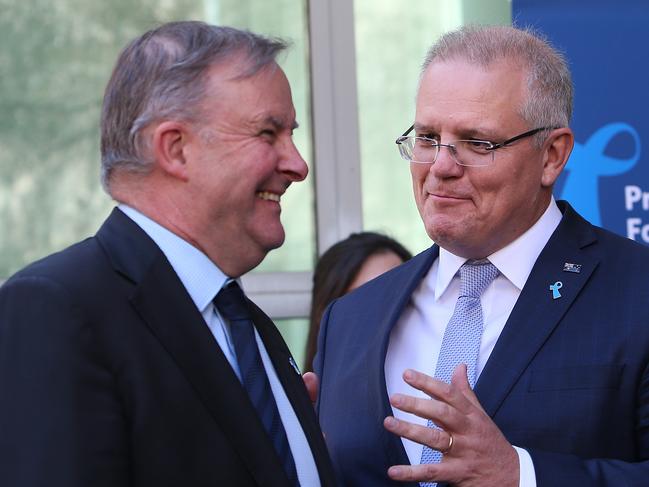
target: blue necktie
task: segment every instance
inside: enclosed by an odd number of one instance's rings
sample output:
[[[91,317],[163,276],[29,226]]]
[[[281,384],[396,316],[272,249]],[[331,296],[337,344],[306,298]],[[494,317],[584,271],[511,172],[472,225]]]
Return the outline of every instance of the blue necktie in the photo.
[[[487,260],[480,261],[467,261],[460,269],[461,289],[453,314],[446,327],[434,376],[437,379],[450,383],[453,371],[461,363],[466,363],[468,380],[472,389],[475,385],[476,379],[476,369],[483,328],[483,317],[480,296],[489,285],[497,276],[499,272],[497,268]],[[442,453],[424,445],[420,464],[439,463],[442,458]],[[437,483],[429,482],[421,482],[420,487],[434,487]],[[427,427],[438,427],[429,419]]]
[[[223,287],[214,300],[215,305],[223,317],[229,321],[231,328],[231,333],[243,384],[252,404],[256,410],[265,430],[269,436],[292,485],[299,486],[295,464],[284,427],[270,385],[255,338],[254,327],[251,316],[246,304],[244,295],[241,289],[235,281],[231,282]]]

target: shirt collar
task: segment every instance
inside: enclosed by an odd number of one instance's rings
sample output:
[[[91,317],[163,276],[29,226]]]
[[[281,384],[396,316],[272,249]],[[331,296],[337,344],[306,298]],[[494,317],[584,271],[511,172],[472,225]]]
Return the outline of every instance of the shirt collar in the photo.
[[[158,246],[164,254],[198,309],[203,312],[229,278],[200,250],[137,210],[124,204],[119,204],[119,209],[135,222]]]
[[[501,274],[514,284],[520,291],[525,284],[535,262],[561,220],[562,214],[552,196],[549,206],[536,223],[515,240],[503,248],[488,256],[488,260],[497,267]],[[439,264],[435,286],[435,299],[438,300],[448,287],[451,281],[461,267],[468,259],[456,255],[440,247]]]

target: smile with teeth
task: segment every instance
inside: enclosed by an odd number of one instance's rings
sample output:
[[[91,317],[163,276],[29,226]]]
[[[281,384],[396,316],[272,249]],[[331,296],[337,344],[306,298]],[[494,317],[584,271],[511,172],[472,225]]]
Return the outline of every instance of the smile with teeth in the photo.
[[[280,201],[280,195],[278,194],[266,191],[261,191],[256,193],[257,197],[262,198],[260,199],[274,201],[279,203]]]

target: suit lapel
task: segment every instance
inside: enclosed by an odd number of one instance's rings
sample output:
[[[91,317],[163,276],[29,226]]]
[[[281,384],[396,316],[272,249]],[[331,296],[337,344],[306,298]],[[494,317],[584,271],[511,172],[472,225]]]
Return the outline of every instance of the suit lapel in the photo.
[[[406,306],[410,301],[410,297],[422,280],[439,254],[439,249],[436,245],[428,249],[395,270],[394,279],[390,280],[390,290],[398,290],[398,294],[381,300],[386,307],[379,306],[380,317],[376,329],[372,328],[372,336],[368,344],[367,372],[369,376],[368,395],[368,404],[376,404],[374,422],[382,427],[383,421],[386,416],[393,415],[387,390],[385,374],[385,362],[391,330],[397,322]],[[389,466],[410,463],[404,447],[401,438],[383,429],[382,435],[383,441],[383,449],[386,454]]]
[[[538,258],[485,367],[474,389],[483,407],[489,415],[493,417],[512,388],[563,317],[597,266],[600,258],[583,249],[595,242],[595,236],[591,226],[574,212],[570,206],[561,204],[564,214],[559,226]],[[565,263],[580,264],[581,268],[579,273],[563,271]],[[560,297],[554,299],[550,286],[561,281]]]
[[[115,268],[135,283],[135,289],[130,299],[132,304],[156,338],[171,356],[221,429],[228,437],[231,445],[239,452],[242,462],[246,464],[259,485],[277,485],[278,480],[286,476],[258,417],[244,390],[183,285],[158,247],[136,224],[116,209],[97,235]]]
[[[255,326],[263,342],[278,377],[301,425],[311,449],[320,476],[321,484],[325,486],[336,484],[334,472],[320,428],[315,415],[315,410],[309,398],[300,372],[289,350],[279,332],[273,323],[262,310],[257,307],[252,301],[248,300],[248,306],[251,312]]]

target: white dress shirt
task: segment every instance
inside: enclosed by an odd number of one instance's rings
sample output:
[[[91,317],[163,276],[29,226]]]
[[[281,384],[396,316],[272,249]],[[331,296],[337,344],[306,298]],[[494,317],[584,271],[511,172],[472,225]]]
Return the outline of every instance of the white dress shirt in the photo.
[[[409,368],[434,376],[445,328],[453,313],[460,289],[459,269],[467,260],[440,248],[440,255],[413,294],[411,299],[391,333],[385,363],[386,386],[389,394],[399,393],[422,397],[427,397],[424,393],[409,386],[402,378],[403,371]],[[519,238],[488,257],[489,261],[498,268],[500,274],[487,288],[481,296],[484,327],[475,374],[479,377],[494,347],[539,255],[561,220],[562,215],[553,198],[549,206],[539,220]],[[515,447],[519,456],[520,468],[520,487],[536,487],[534,467],[528,451]],[[420,464],[423,446],[408,439],[401,438],[411,464]],[[427,425],[426,419],[393,408],[394,417],[416,424]]]
[[[135,222],[158,246],[166,257],[201,314],[215,339],[237,376],[241,379],[236,355],[231,336],[229,324],[221,316],[212,301],[223,286],[231,280],[201,251],[170,231],[136,210],[121,203],[118,208]],[[255,328],[255,336],[260,353],[288,440],[295,463],[300,485],[320,487],[320,480],[314,458],[303,430],[278,378],[263,342]]]

